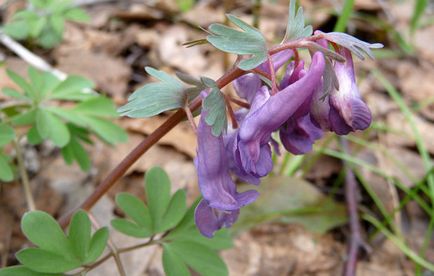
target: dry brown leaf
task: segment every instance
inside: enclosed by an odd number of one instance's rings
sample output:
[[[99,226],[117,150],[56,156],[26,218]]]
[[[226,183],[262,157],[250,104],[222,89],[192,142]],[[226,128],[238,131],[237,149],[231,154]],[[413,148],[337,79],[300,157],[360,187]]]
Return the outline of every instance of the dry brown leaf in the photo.
[[[394,130],[399,130],[401,133],[389,132],[385,135],[386,139],[385,140],[388,146],[415,146],[415,141],[413,133],[411,127],[401,112],[392,112],[387,115],[386,123],[388,127]],[[414,120],[416,125],[427,148],[430,153],[434,153],[434,126],[430,123],[424,119],[418,116],[414,116]]]
[[[229,274],[234,276],[263,275],[337,275],[343,252],[344,246],[333,239],[332,235],[326,235],[322,236],[313,234],[307,231],[302,226],[294,225],[281,226],[274,224],[269,225],[259,226],[255,232],[243,233],[235,240],[235,248],[223,252],[223,256],[229,268]]]
[[[101,52],[94,52],[86,50],[71,49],[71,51],[60,54],[56,56],[59,69],[69,74],[80,75],[95,81],[100,91],[108,93],[114,97],[120,99],[122,99],[127,89],[127,85],[131,75],[131,69],[125,62],[123,59],[110,56],[108,54]]]
[[[172,129],[168,134],[163,137],[158,143],[164,145],[170,145],[191,157],[194,157],[196,154],[196,135],[190,126],[188,122],[182,122]],[[134,132],[141,133],[148,135],[150,134],[163,123],[166,121],[167,117],[158,116],[158,117],[149,118],[143,119],[131,119],[131,118],[121,121],[121,126],[127,130]]]

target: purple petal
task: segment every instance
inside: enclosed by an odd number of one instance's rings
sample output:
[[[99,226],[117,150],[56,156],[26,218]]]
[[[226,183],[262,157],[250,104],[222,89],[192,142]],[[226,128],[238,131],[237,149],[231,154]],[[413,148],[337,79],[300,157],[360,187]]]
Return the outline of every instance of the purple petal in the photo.
[[[351,53],[350,51],[344,48],[340,48],[338,52],[346,58],[346,62],[342,63],[336,62],[334,67],[339,83],[339,89],[335,89],[330,95],[330,105],[333,107],[330,111],[330,115],[329,117],[332,130],[341,135],[349,133],[351,131],[362,130],[368,128],[371,122],[371,114],[366,104],[362,101],[356,84],[353,63]]]
[[[250,73],[237,78],[233,83],[233,85],[238,96],[243,99],[250,103],[252,102],[255,95],[262,85],[262,82],[258,76],[252,73]]]
[[[249,190],[245,195],[237,193],[235,184],[232,179],[229,173],[229,166],[222,136],[216,137],[212,134],[211,127],[205,123],[206,112],[203,109],[197,132],[198,140],[197,158],[195,162],[198,174],[199,185],[202,195],[211,207],[223,210],[234,210],[238,209],[246,203],[238,201],[241,199],[245,200],[246,195],[253,195]]]
[[[304,62],[302,59],[294,69],[295,63],[296,62],[291,62],[288,66],[285,74],[280,84],[280,89],[282,90],[289,85],[300,79],[302,76],[302,71],[304,71]]]
[[[315,141],[321,138],[323,134],[322,130],[313,124],[311,120],[310,115],[307,115],[294,120],[289,120],[280,130],[280,138],[285,148],[290,152],[294,154],[304,154],[312,150],[312,146]]]
[[[271,137],[271,133],[275,131],[289,119],[312,94],[321,79],[325,64],[323,53],[316,52],[313,57],[309,71],[297,81],[280,91],[275,95],[267,98],[257,94],[250,110],[240,127],[238,138],[238,148],[241,161],[241,164],[247,173],[258,174],[271,169],[268,163],[268,155],[271,159],[271,150],[262,147],[267,143],[267,147]],[[260,158],[260,155],[267,157]],[[261,98],[257,101],[257,97]]]
[[[195,210],[195,223],[199,230],[201,234],[209,238],[212,238],[215,232],[223,227],[229,227],[237,220],[239,213],[239,209],[231,211],[219,211],[221,210],[211,208],[203,198],[198,205]]]
[[[274,70],[277,71],[293,56],[293,51],[289,49],[287,50],[281,51],[273,55],[272,55],[271,59],[274,66]],[[268,61],[266,61],[259,66],[259,69],[266,72],[266,73],[270,74],[270,69]]]

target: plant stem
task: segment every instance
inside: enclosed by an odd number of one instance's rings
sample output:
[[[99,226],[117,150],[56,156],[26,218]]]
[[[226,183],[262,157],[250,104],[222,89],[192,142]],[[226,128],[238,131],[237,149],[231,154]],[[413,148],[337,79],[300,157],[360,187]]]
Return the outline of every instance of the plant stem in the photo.
[[[64,228],[67,226],[70,220],[72,213],[79,209],[89,211],[102,196],[108,192],[108,191],[143,154],[186,117],[186,112],[182,109],[180,109],[172,115],[160,126],[152,133],[148,136],[127,155],[109,174],[97,187],[93,193],[77,208],[59,220],[60,225]],[[269,50],[269,56],[287,49],[292,49],[301,47],[305,47],[309,45],[306,41],[314,41],[321,38],[321,35],[316,35],[300,40],[293,41],[281,44]],[[244,71],[237,67],[233,67],[216,81],[217,86],[221,89],[232,81],[248,72]],[[189,109],[193,112],[201,106],[202,99],[199,96],[190,103]]]
[[[356,190],[357,192],[357,185],[355,177],[353,172],[348,162],[344,161],[345,175],[345,195],[348,211],[350,227],[350,240],[348,244],[347,257],[344,265],[343,274],[345,276],[352,276],[356,275],[356,271],[359,252],[364,244],[362,239],[359,221],[358,206]],[[350,154],[347,140],[341,137],[340,140],[342,149],[346,154]]]
[[[16,139],[13,143],[16,153],[17,161],[19,169],[21,180],[23,186],[24,192],[28,207],[29,211],[33,211],[36,210],[35,203],[32,193],[28,176],[27,171],[25,167],[22,148],[19,142],[19,139]]]

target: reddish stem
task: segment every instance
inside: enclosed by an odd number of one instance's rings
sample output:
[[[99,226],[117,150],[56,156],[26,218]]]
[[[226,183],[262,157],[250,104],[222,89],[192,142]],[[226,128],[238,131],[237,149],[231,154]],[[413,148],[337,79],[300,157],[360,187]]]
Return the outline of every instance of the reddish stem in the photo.
[[[231,120],[232,126],[234,129],[238,128],[238,123],[236,119],[236,117],[229,98],[227,95],[224,95],[224,97],[227,109]]]
[[[249,109],[250,108],[250,104],[246,102],[242,101],[231,96],[227,96],[231,102],[235,103],[236,104],[241,107]]]

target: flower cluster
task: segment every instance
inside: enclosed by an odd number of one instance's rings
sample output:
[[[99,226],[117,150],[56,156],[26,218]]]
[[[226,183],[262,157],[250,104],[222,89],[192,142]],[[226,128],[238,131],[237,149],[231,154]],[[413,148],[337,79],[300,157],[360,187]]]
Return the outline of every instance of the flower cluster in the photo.
[[[317,33],[323,37],[316,42],[318,46],[328,48],[329,42],[335,49],[337,54],[345,58],[344,62],[329,59],[320,51],[312,52],[310,66],[306,70],[304,62],[291,50],[282,51],[272,56],[271,62],[275,72],[289,62],[284,75],[277,87],[277,91],[270,90],[263,82],[258,74],[249,73],[236,79],[233,84],[238,96],[248,102],[251,107],[237,110],[234,115],[239,127],[235,129],[231,127],[223,134],[217,137],[212,134],[212,128],[205,122],[206,112],[203,108],[197,131],[198,140],[197,157],[195,161],[200,188],[203,198],[196,209],[195,216],[196,225],[204,236],[212,237],[215,231],[223,227],[230,227],[237,219],[241,207],[251,203],[258,197],[258,191],[252,190],[238,193],[233,177],[257,186],[261,178],[270,173],[273,167],[272,150],[279,151],[279,143],[272,138],[272,132],[278,132],[281,143],[286,150],[294,154],[303,154],[310,151],[314,142],[323,136],[324,131],[331,131],[342,136],[353,131],[366,129],[371,124],[371,114],[367,105],[363,102],[357,89],[351,51],[357,55],[363,52],[370,55],[370,48],[378,48],[378,44],[369,44],[340,33]],[[271,65],[267,62],[256,68],[266,74],[270,74]],[[209,92],[205,89],[200,96],[205,98]]]

